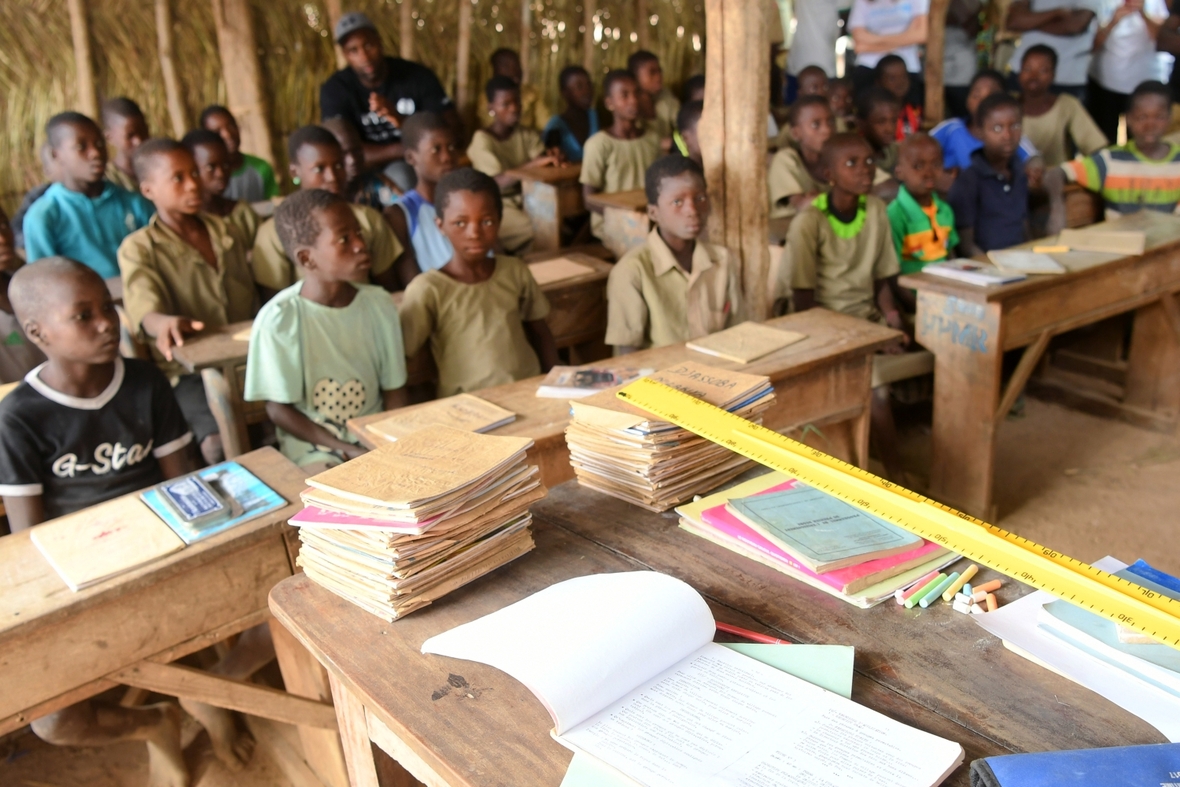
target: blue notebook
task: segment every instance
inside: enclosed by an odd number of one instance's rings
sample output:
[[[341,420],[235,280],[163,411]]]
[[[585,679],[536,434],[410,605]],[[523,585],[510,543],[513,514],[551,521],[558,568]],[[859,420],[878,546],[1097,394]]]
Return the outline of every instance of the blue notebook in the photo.
[[[1166,787],[1180,783],[1180,743],[1009,755],[986,758],[972,762],[970,773],[972,787]]]
[[[158,485],[142,493],[140,497],[188,546],[286,505],[287,501],[237,462],[225,462]],[[214,508],[213,501],[206,500],[201,488],[195,488],[185,481],[193,476],[198,477],[221,498],[227,509],[224,516],[210,515],[192,522],[185,521],[165,498],[162,487],[173,486],[185,494],[174,496],[184,500],[183,504],[192,506],[194,515]]]

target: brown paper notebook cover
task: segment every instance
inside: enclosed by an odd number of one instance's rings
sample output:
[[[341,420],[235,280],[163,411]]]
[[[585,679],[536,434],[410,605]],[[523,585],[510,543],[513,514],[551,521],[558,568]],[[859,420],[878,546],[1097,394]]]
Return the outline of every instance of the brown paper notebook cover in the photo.
[[[1094,229],[1065,229],[1060,233],[1058,242],[1074,251],[1116,253],[1128,256],[1139,256],[1145,252],[1146,234],[1140,231],[1110,231]]]
[[[749,363],[807,338],[804,334],[781,330],[758,322],[748,321],[728,329],[687,342],[686,347],[694,351],[744,364]]]
[[[366,428],[371,432],[390,441],[396,441],[424,428],[439,425],[476,433],[483,433],[515,421],[516,414],[473,395],[464,393],[418,406],[392,411],[388,417],[370,424]]]
[[[564,257],[533,263],[528,266],[538,285],[543,286],[557,282],[575,279],[596,273],[592,267],[568,259]]]

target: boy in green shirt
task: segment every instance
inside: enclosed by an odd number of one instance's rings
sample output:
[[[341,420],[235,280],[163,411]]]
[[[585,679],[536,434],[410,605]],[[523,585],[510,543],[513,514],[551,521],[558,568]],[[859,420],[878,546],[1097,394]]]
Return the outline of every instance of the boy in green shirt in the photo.
[[[273,167],[261,158],[240,151],[241,140],[239,127],[232,113],[224,106],[212,105],[201,111],[199,127],[218,133],[225,142],[230,155],[231,176],[229,185],[224,193],[226,198],[254,203],[271,199],[280,195]]]
[[[901,142],[895,175],[900,184],[898,195],[888,206],[887,211],[892,231],[894,247],[899,259],[902,274],[917,273],[928,263],[945,261],[950,257],[959,241],[952,208],[935,193],[935,184],[943,169],[941,146],[931,137],[924,133],[915,133]]]

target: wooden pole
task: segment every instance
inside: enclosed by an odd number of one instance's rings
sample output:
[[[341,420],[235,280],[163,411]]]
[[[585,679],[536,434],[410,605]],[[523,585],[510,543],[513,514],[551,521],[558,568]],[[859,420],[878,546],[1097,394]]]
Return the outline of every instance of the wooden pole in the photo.
[[[520,56],[522,79],[522,85],[530,85],[530,76],[532,17],[531,0],[521,0],[521,27]]]
[[[413,9],[412,0],[401,0],[400,11],[400,58],[407,60],[413,60],[415,55],[414,46],[414,33],[415,21],[413,17]]]
[[[925,123],[931,126],[943,121],[945,112],[944,67],[944,52],[946,19],[950,0],[931,0],[929,10],[925,62]]]
[[[273,163],[274,158],[257,51],[257,45],[250,10],[249,0],[212,0],[213,13],[226,88],[228,107],[235,117],[241,133],[242,149]]]
[[[638,48],[646,50],[650,50],[650,35],[649,12],[647,0],[635,0],[636,18],[636,26],[638,38]]]
[[[337,23],[343,15],[341,3],[341,0],[325,0],[325,4],[328,18],[329,28],[329,32],[333,37],[333,45],[338,69],[344,69],[347,65],[342,49],[334,40],[334,36],[335,28]]]
[[[470,88],[470,55],[472,16],[472,0],[458,0],[458,37],[456,55],[456,89],[455,93],[457,108],[461,116],[466,116],[471,103]]]
[[[155,0],[155,10],[159,57],[168,111],[174,137],[179,139],[189,130],[184,103],[181,96],[181,90],[175,67],[173,55],[173,21],[170,0]]]
[[[77,105],[80,112],[98,121],[99,105],[92,58],[89,26],[85,0],[67,0],[76,70]]]
[[[594,37],[594,18],[596,11],[596,0],[583,0],[584,12],[583,66],[591,75],[592,82],[594,79],[595,44]]]
[[[769,109],[769,36],[761,15],[748,13],[747,0],[706,0],[706,91],[699,135],[712,209],[709,231],[712,242],[726,247],[731,258],[739,267],[747,318],[762,321],[770,316],[769,252],[766,189],[767,116]]]

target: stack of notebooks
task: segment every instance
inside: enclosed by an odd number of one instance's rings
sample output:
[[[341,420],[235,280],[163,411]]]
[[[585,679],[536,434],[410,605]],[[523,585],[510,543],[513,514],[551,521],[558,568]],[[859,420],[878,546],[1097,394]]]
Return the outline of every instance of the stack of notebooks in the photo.
[[[683,529],[861,608],[872,607],[918,579],[959,559],[942,547],[859,510],[847,503],[778,473],[770,473],[676,509]]]
[[[483,435],[438,425],[405,437],[310,478],[301,496],[306,507],[289,521],[300,528],[301,549],[298,563],[310,579],[389,622],[413,611],[532,550],[530,505],[545,496],[536,467],[525,463],[531,439]]]
[[[572,419],[565,433],[578,483],[659,513],[730,480],[751,466],[749,460],[675,425],[652,418],[648,413],[616,397],[616,388],[571,402]],[[649,375],[654,379],[759,424],[762,413],[772,405],[775,393],[767,377],[728,371],[689,362]]]

